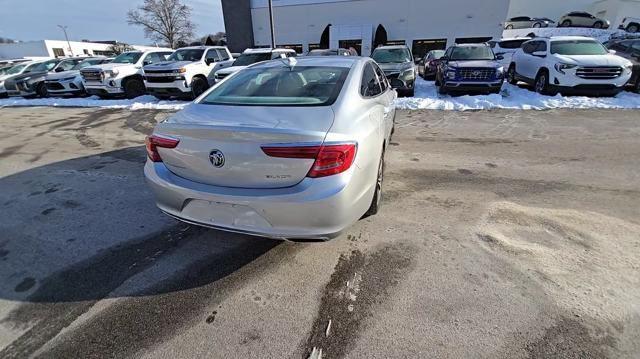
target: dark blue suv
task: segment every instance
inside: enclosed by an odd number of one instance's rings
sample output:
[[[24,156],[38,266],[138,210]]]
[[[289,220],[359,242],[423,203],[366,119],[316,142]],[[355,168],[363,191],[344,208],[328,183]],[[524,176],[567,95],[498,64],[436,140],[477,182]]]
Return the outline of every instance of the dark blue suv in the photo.
[[[480,93],[484,94],[493,93],[499,93],[504,80],[504,67],[497,61],[502,59],[500,56],[495,56],[491,48],[488,44],[460,44],[449,47],[440,61],[436,75],[436,85],[440,94],[451,93]]]

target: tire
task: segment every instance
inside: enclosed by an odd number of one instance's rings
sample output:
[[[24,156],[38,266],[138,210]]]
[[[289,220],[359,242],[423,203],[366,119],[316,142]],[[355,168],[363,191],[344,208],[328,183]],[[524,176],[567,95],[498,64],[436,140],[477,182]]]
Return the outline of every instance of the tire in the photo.
[[[630,33],[637,33],[640,29],[640,25],[634,23],[627,25],[626,31]]]
[[[42,83],[38,84],[36,88],[36,91],[37,97],[44,98],[48,97],[48,91],[43,81]]]
[[[381,206],[382,194],[382,187],[384,176],[384,150],[383,150],[379,164],[376,179],[374,194],[371,204],[369,208],[362,218],[366,218],[377,214]]]
[[[411,88],[413,89],[408,90],[404,93],[405,97],[414,97],[415,95],[415,88]]]
[[[193,77],[191,84],[192,94],[192,98],[195,99],[207,90],[209,86],[208,85],[207,81],[199,77],[195,77],[194,79]]]
[[[571,20],[565,20],[561,23],[561,27],[571,27],[572,25],[572,24]]]
[[[517,85],[518,82],[516,74],[516,69],[515,64],[511,64],[507,72],[507,82],[512,85]]]
[[[635,86],[634,87],[634,91],[639,94],[640,94],[640,78],[639,76],[636,80]]]
[[[535,23],[531,26],[534,28],[541,28],[542,26],[542,24],[538,22]]]
[[[510,30],[514,29],[514,27],[511,23],[509,26],[508,24],[505,28],[506,30]]]
[[[541,70],[536,77],[534,85],[535,91],[536,92],[542,95],[547,95],[551,96],[556,95],[551,90],[549,84],[549,75],[547,70]]]
[[[126,81],[124,85],[125,97],[128,99],[132,99],[144,95],[146,91],[146,88],[142,80],[134,78]]]
[[[593,28],[598,29],[602,29],[604,25],[603,22],[599,21],[598,21],[593,24]]]

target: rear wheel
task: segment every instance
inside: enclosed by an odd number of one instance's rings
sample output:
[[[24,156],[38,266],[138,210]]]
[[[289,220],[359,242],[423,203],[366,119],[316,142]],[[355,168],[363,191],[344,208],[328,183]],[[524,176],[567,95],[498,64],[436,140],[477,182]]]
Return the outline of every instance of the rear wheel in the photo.
[[[125,82],[124,87],[125,95],[128,99],[132,99],[141,96],[145,94],[146,88],[144,84],[141,80],[133,78],[135,79],[130,79]]]
[[[510,25],[507,25],[505,29],[510,30],[514,29],[514,27],[511,23]]]
[[[366,218],[377,214],[381,205],[382,193],[382,186],[384,175],[384,149],[379,163],[376,179],[375,189],[374,194],[371,205],[363,217]]]
[[[593,28],[600,29],[602,29],[604,24],[600,21],[598,21],[594,23]]]
[[[515,64],[511,64],[507,72],[507,82],[512,85],[517,85],[518,81],[516,75],[516,71]]]
[[[193,99],[197,98],[199,96],[207,90],[208,86],[208,85],[207,81],[199,77],[197,77],[193,79],[191,84],[192,94]]]
[[[631,24],[627,26],[626,31],[630,33],[636,33],[640,30],[640,26],[637,24]]]
[[[571,20],[564,20],[561,24],[562,27],[571,27],[572,25],[572,24]]]

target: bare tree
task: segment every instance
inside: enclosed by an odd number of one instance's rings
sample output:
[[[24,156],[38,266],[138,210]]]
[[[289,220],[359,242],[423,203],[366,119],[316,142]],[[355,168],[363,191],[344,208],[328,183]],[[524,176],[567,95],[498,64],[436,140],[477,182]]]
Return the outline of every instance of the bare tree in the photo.
[[[194,23],[190,20],[191,12],[191,8],[187,5],[183,4],[180,0],[144,0],[144,4],[136,9],[128,11],[127,18],[129,25],[142,26],[146,37],[159,42],[164,42],[174,49],[179,41],[187,42],[192,38],[195,27]]]
[[[128,44],[124,43],[116,43],[109,46],[108,45],[107,51],[112,53],[117,56],[125,52],[132,51],[136,50],[135,49],[135,48]]]

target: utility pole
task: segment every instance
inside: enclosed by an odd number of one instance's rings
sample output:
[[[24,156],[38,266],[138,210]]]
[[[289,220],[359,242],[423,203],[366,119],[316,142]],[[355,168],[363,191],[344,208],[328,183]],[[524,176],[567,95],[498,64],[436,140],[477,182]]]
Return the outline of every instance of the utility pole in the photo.
[[[276,48],[275,33],[274,25],[273,6],[273,0],[268,0],[269,13],[270,21],[271,42],[271,48]]]
[[[60,27],[63,31],[68,45],[68,48],[70,52],[72,57],[74,56],[72,48],[70,44],[70,42],[67,33],[66,28],[67,30],[68,26],[58,25],[56,26]]]

